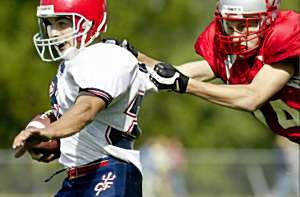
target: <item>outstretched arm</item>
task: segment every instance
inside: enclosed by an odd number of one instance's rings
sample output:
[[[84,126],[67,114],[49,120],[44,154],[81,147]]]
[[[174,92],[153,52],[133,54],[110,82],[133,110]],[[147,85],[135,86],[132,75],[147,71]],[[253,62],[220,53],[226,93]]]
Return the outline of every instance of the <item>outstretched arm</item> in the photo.
[[[199,60],[201,61],[195,61],[186,63],[181,65],[175,68],[177,69],[182,73],[190,78],[192,78],[199,81],[207,81],[212,79],[215,78],[215,75],[208,63],[208,62],[204,60]]]
[[[211,102],[232,108],[250,111],[254,111],[283,87],[294,74],[294,67],[293,63],[287,62],[270,65],[264,65],[262,68],[250,84],[234,85],[227,85],[213,84],[193,79],[186,76],[180,72],[174,67],[168,64],[159,64],[155,66],[154,70],[151,74],[150,78],[159,89],[166,89],[175,91],[181,93],[188,93],[205,99]]]
[[[225,106],[238,109],[249,111],[254,111],[262,105],[266,101],[281,89],[287,83],[289,79],[293,76],[294,70],[293,64],[289,63],[282,63],[274,65],[264,65],[257,75],[250,84],[240,85],[220,85],[207,83],[190,79],[187,88],[187,93],[206,99],[211,102],[219,104]]]

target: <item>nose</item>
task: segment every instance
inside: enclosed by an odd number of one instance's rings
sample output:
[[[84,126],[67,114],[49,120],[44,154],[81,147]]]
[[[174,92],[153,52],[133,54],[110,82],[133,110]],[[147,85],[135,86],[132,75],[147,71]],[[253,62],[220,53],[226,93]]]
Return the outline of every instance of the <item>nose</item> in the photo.
[[[59,37],[61,33],[59,30],[52,25],[48,25],[47,27],[47,31],[49,38]]]
[[[241,37],[242,34],[239,32],[235,30],[237,29],[235,29],[232,34],[231,36],[233,36],[233,41],[236,42],[240,41]]]

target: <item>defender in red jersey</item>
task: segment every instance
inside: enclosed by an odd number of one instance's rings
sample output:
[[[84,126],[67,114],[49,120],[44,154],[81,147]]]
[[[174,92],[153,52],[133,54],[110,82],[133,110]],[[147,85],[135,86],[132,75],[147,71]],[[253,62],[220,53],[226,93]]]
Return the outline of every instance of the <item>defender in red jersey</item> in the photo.
[[[155,66],[150,78],[159,89],[167,89],[182,93],[188,93],[227,107],[249,111],[276,133],[300,144],[300,81],[299,66],[300,44],[300,15],[292,11],[279,11],[279,0],[218,0],[214,19],[198,38],[195,44],[195,50],[204,60],[184,64],[176,68],[169,64],[159,62],[146,56],[139,54],[139,59],[149,65]],[[222,79],[226,85],[220,85],[204,82],[217,77]]]

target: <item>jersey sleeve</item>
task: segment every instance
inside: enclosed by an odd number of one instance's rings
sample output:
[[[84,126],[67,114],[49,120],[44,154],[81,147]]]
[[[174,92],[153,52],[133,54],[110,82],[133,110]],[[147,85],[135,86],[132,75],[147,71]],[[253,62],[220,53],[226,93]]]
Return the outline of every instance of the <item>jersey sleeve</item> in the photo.
[[[109,105],[113,99],[117,97],[123,93],[127,90],[138,71],[138,63],[136,59],[130,53],[123,49],[117,46],[104,44],[108,46],[96,47],[84,52],[77,59],[74,63],[74,67],[70,71],[73,78],[75,82],[79,87],[79,92],[88,92],[102,99],[106,102],[106,105]]]
[[[139,79],[143,84],[143,89],[146,91],[151,91],[158,92],[158,89],[150,79],[149,76],[149,72],[148,70],[152,68],[146,68],[148,67],[144,64],[142,63],[139,63],[139,75],[140,79]]]
[[[277,22],[274,25],[272,29],[266,36],[263,46],[263,58],[265,63],[268,64],[276,63],[284,60],[298,57],[300,54],[300,15],[294,12],[290,11],[281,12]]]
[[[215,34],[215,21],[211,22],[209,26],[201,33],[197,39],[196,43],[194,44],[194,48],[197,54],[198,54],[204,58],[208,63],[215,74],[217,74],[218,71],[216,61],[216,57],[214,48],[215,44],[215,38],[214,40]]]

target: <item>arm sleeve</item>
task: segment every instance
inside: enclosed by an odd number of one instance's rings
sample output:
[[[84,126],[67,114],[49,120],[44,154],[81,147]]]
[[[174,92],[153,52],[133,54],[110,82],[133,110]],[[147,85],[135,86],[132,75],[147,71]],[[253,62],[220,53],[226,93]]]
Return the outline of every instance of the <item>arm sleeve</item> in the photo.
[[[197,39],[196,43],[194,44],[194,48],[197,54],[198,54],[204,58],[208,63],[215,74],[219,73],[218,72],[216,61],[215,49],[215,21],[211,22],[209,26],[201,33]]]
[[[88,92],[104,100],[107,106],[111,103],[113,99],[117,97],[123,93],[128,89],[132,82],[133,78],[136,73],[137,67],[133,61],[125,60],[121,57],[113,60],[106,58],[92,58],[85,61],[86,65],[76,65],[74,69],[71,69],[71,73],[75,82],[79,87],[79,91]]]

